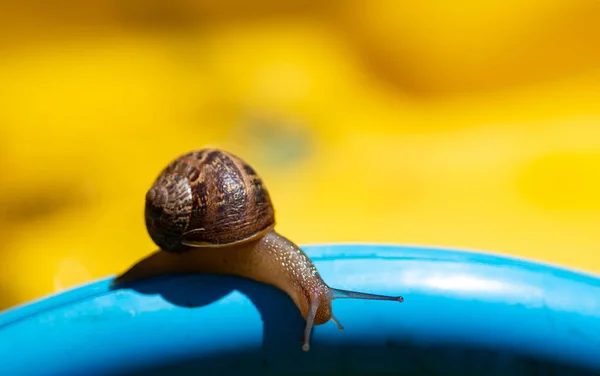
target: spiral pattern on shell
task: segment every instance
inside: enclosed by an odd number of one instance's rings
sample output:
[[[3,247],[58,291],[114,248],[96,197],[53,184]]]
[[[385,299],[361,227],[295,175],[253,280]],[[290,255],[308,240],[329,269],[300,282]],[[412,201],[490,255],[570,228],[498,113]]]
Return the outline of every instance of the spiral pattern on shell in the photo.
[[[269,194],[261,179],[250,165],[231,153],[216,149],[202,149],[184,154],[173,161],[162,171],[146,194],[145,220],[148,232],[153,241],[162,249],[168,252],[184,252],[193,247],[210,247],[228,245],[249,239],[273,227],[275,223],[274,211]]]

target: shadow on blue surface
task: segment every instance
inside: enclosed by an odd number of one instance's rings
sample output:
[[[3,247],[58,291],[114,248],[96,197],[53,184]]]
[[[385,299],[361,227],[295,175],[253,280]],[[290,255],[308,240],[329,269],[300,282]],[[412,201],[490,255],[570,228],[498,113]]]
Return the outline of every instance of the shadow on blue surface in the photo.
[[[262,351],[273,353],[285,349],[285,351],[298,351],[302,343],[302,334],[305,326],[305,322],[295,304],[280,290],[238,277],[229,276],[196,275],[192,276],[170,276],[154,278],[155,282],[132,282],[119,288],[129,288],[139,294],[148,295],[158,295],[168,303],[186,309],[199,308],[213,304],[233,293],[240,293],[247,297],[260,314],[262,322]],[[112,291],[120,289],[111,287]],[[230,323],[233,327],[236,323]]]

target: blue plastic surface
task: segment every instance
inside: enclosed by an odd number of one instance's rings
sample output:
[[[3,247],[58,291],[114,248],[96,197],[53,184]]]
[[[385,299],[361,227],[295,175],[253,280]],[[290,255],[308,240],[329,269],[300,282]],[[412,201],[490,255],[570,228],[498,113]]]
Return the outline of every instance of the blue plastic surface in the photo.
[[[322,374],[372,374],[378,372],[420,375],[600,375],[600,279],[594,276],[534,262],[488,254],[429,248],[360,244],[302,246],[314,261],[326,282],[333,287],[383,294],[404,295],[405,303],[337,299],[333,304],[335,315],[346,328],[341,333],[332,322],[315,327],[309,353],[302,352],[300,343],[304,322],[297,309],[286,295],[273,287],[236,277],[197,275],[168,276],[142,281],[114,291],[109,288],[111,277],[24,305],[0,314],[0,369],[2,375],[120,375],[146,374],[196,375],[283,374],[318,371]]]

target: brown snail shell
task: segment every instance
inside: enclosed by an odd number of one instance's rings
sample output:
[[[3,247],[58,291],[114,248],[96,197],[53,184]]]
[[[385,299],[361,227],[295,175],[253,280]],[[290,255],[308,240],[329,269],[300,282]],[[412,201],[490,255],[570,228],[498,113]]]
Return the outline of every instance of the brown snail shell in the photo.
[[[184,252],[193,247],[217,247],[247,241],[267,232],[275,225],[274,209],[268,192],[261,179],[250,165],[231,153],[216,149],[203,149],[184,154],[169,164],[159,175],[146,195],[145,218],[148,231],[153,241],[163,250],[169,252]]]

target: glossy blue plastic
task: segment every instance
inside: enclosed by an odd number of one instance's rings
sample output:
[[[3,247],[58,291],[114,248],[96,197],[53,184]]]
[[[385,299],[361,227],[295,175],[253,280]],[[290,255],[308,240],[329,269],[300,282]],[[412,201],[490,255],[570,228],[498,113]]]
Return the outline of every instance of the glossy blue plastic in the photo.
[[[109,289],[111,277],[0,313],[0,374],[5,375],[132,375],[136,374],[195,375],[283,374],[307,372],[326,374],[371,374],[381,372],[418,375],[600,375],[600,279],[594,276],[525,260],[487,254],[443,249],[361,244],[303,246],[327,282],[334,287],[381,294],[404,295],[405,303],[340,299],[333,302],[334,313],[346,329],[341,333],[333,322],[316,327],[313,333],[310,353],[302,352],[300,343],[304,322],[295,306],[285,294],[273,287],[240,278],[208,275],[167,276],[139,282],[117,290]]]

